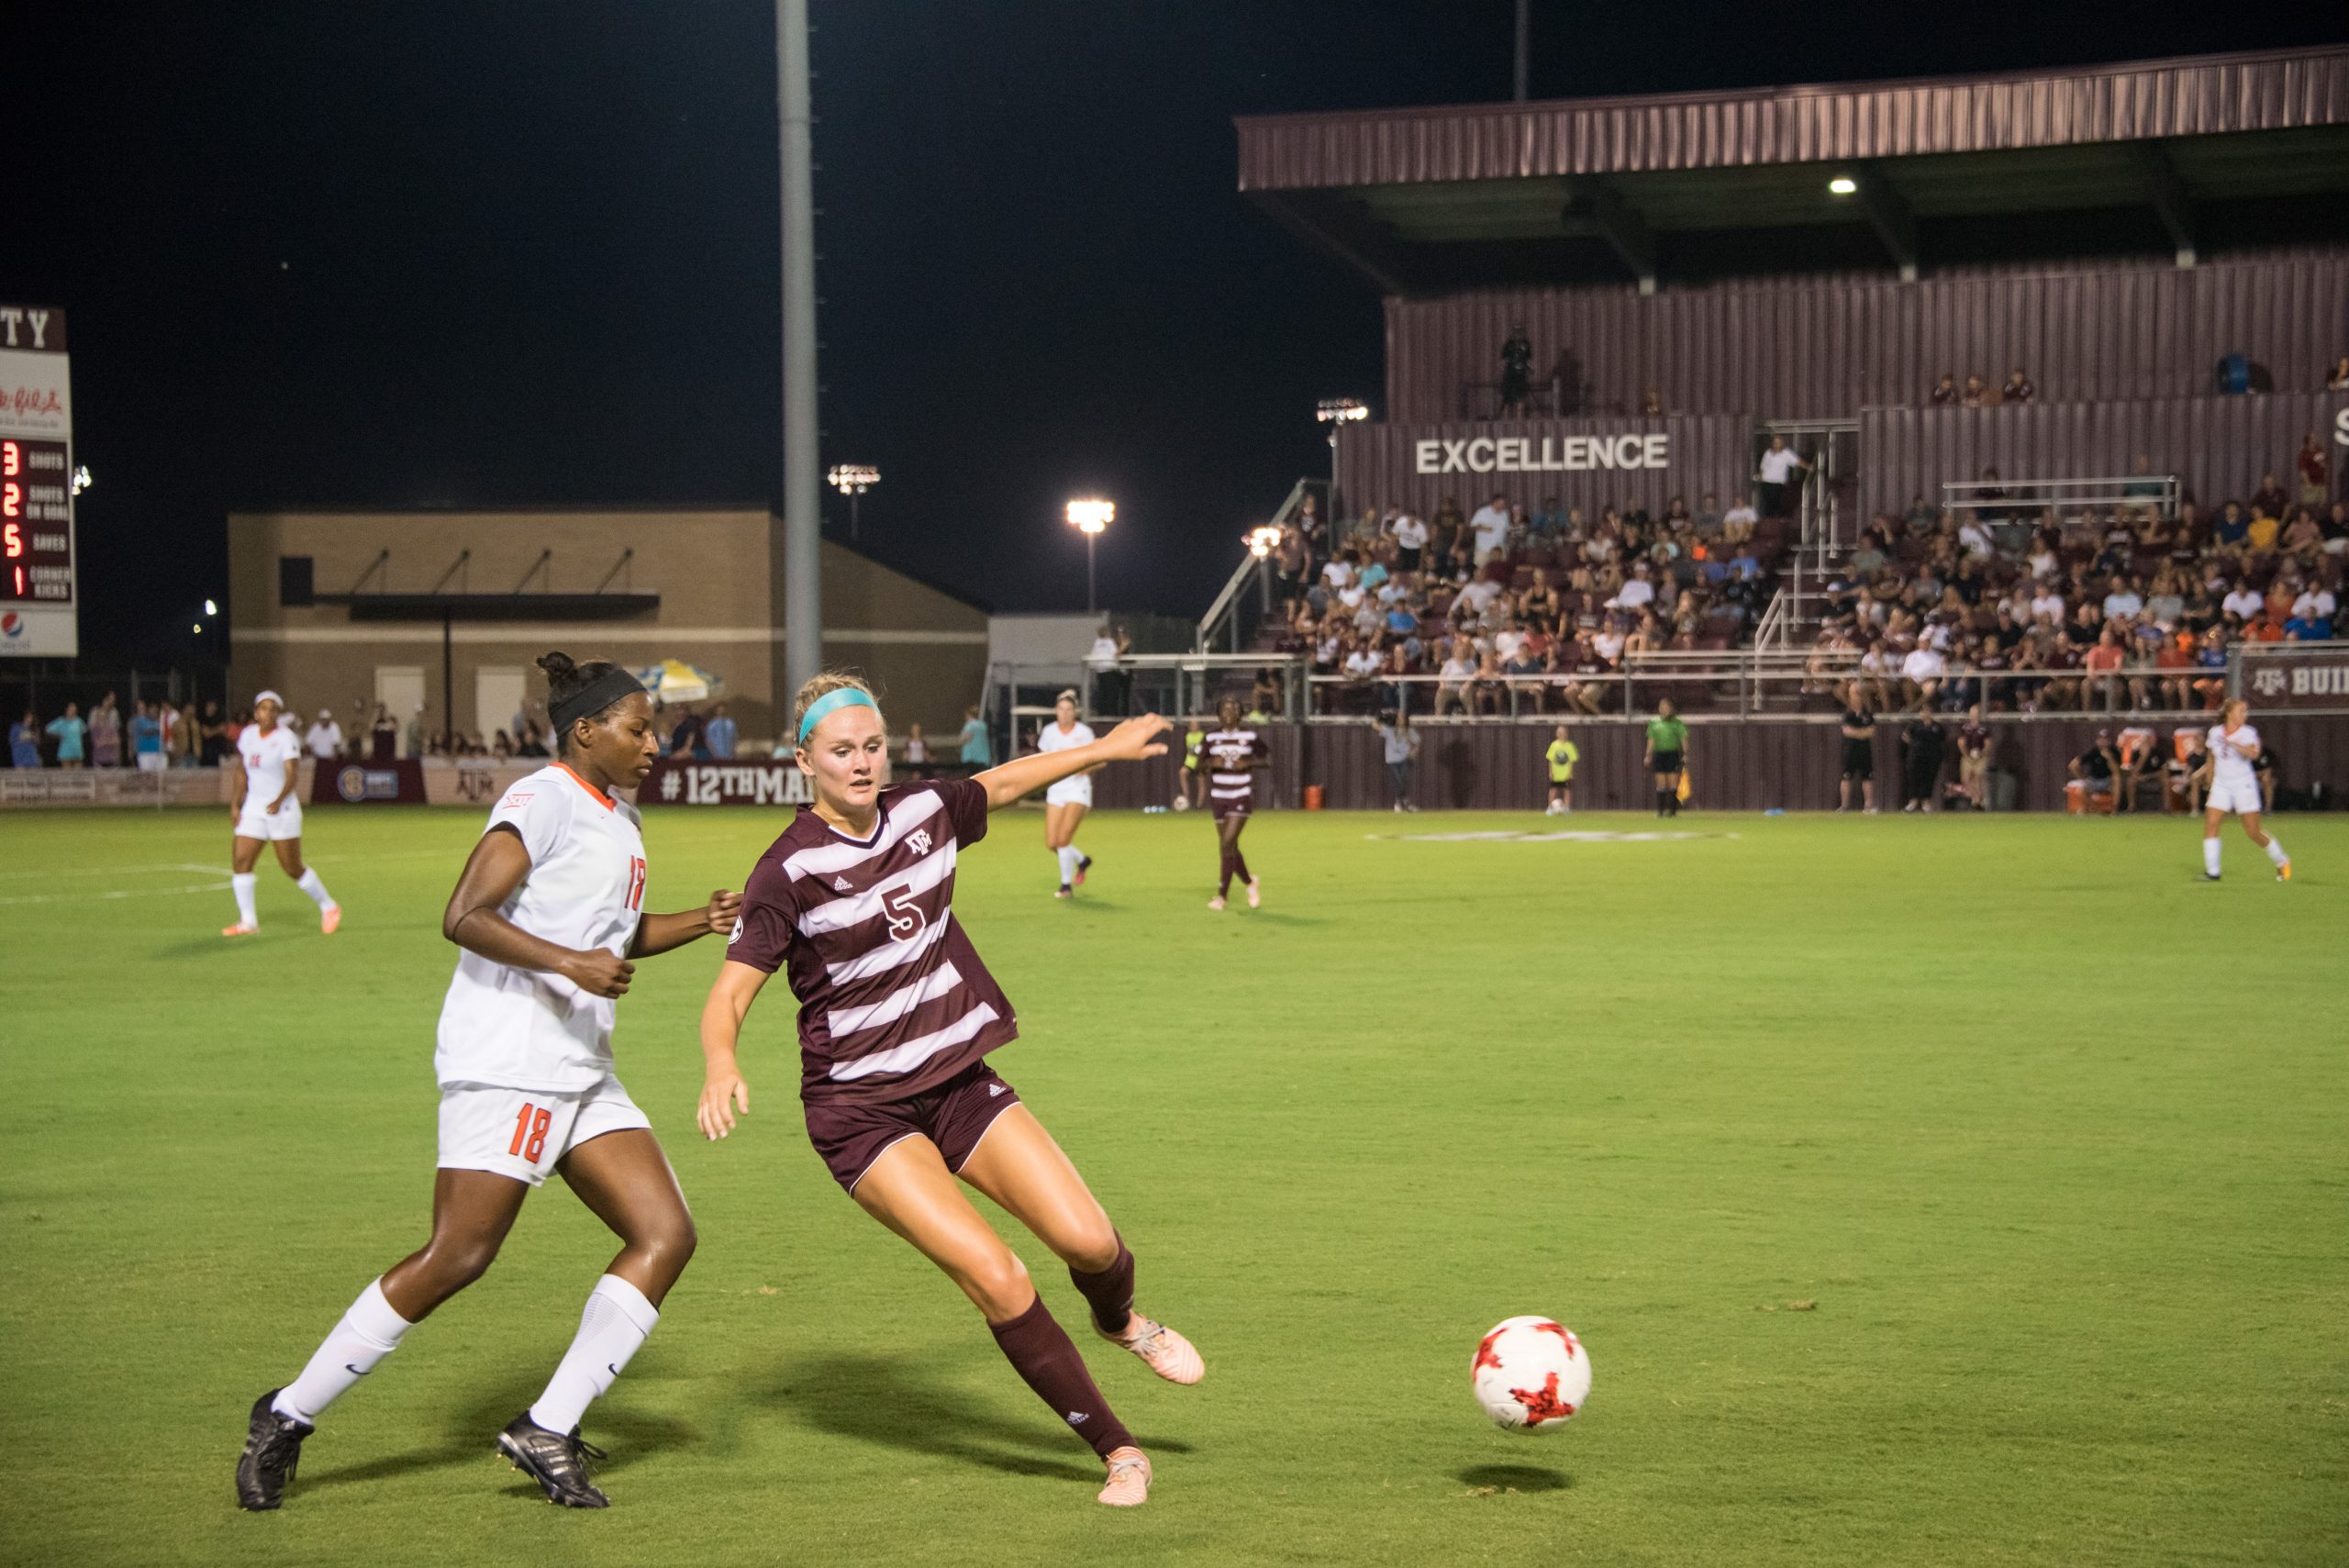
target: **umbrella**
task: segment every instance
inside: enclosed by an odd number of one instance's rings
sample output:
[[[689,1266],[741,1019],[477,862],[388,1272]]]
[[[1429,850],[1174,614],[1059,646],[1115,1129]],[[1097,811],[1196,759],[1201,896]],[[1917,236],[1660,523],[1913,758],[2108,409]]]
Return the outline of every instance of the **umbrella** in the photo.
[[[663,703],[690,703],[707,700],[723,692],[723,679],[681,660],[666,659],[658,663],[635,671],[637,678],[652,695]]]

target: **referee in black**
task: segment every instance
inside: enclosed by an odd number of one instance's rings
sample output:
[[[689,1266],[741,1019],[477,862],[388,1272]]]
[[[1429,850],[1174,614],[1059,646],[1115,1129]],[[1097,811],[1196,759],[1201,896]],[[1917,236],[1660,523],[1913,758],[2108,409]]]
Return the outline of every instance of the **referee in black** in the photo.
[[[1856,784],[1866,815],[1877,811],[1873,777],[1875,723],[1857,681],[1847,686],[1847,706],[1841,718],[1842,759],[1839,812],[1850,810]]]

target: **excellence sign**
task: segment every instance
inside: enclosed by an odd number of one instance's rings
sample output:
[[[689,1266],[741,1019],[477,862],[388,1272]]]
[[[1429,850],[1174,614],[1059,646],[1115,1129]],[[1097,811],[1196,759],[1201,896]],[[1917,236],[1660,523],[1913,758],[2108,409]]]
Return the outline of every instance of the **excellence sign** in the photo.
[[[1493,473],[1580,472],[1598,470],[1659,470],[1670,467],[1670,435],[1663,433],[1626,433],[1616,435],[1546,437],[1487,437],[1418,439],[1414,444],[1415,471],[1422,475],[1461,473]]]

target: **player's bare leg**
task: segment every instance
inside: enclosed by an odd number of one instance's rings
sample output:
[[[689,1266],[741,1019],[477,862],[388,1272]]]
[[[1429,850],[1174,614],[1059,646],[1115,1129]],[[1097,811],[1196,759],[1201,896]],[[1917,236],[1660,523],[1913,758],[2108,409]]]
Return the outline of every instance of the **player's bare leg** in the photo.
[[[2265,852],[2276,869],[2277,881],[2288,881],[2291,877],[2290,862],[2272,836],[2265,832],[2261,826],[2261,814],[2255,811],[2241,813],[2240,819],[2245,834]]]
[[[1104,1211],[1062,1149],[1024,1106],[1015,1105],[997,1117],[960,1173],[963,1179],[991,1198],[1052,1250],[1069,1269],[1071,1279],[1091,1305],[1097,1332],[1136,1355],[1159,1376],[1182,1385],[1197,1384],[1204,1374],[1203,1358],[1185,1337],[1131,1310],[1135,1262]]]
[[[330,935],[339,928],[340,910],[314,870],[305,867],[301,852],[301,840],[295,839],[274,841],[273,847],[282,870],[320,909],[321,931]]]
[[[425,1245],[384,1273],[380,1283],[385,1300],[404,1319],[416,1323],[484,1274],[495,1257],[529,1190],[524,1183],[492,1172],[442,1168],[436,1172],[431,1234]]]
[[[860,1206],[936,1263],[981,1311],[1002,1351],[1031,1389],[1091,1445],[1110,1469],[1099,1500],[1119,1506],[1143,1500],[1149,1482],[1148,1463],[1101,1394],[1073,1344],[1038,1296],[1023,1263],[979,1214],[930,1139],[916,1134],[887,1147],[858,1182],[852,1195]],[[981,1151],[993,1142],[1016,1106],[1005,1112],[980,1144]]]
[[[511,1463],[538,1482],[551,1503],[591,1509],[608,1506],[608,1498],[588,1480],[586,1460],[600,1455],[579,1438],[578,1428],[589,1404],[607,1391],[658,1322],[658,1307],[693,1254],[696,1239],[693,1222],[666,1157],[650,1130],[631,1128],[594,1138],[567,1152],[558,1168],[576,1195],[622,1240],[623,1247],[590,1294],[577,1334],[540,1398],[500,1433],[496,1446]]]
[[[1247,821],[1247,814],[1235,811],[1219,819],[1217,824],[1219,850],[1219,880],[1218,893],[1208,907],[1218,912],[1225,908],[1230,884],[1235,874],[1248,890],[1250,906],[1254,908],[1260,901],[1260,895],[1237,844]]]

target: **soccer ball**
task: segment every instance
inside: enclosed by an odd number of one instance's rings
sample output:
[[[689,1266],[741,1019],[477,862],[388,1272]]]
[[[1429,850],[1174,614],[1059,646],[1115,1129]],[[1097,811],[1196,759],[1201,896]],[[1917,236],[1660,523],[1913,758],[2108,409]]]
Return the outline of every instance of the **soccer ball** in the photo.
[[[1478,1403],[1496,1425],[1511,1431],[1551,1432],[1564,1427],[1586,1404],[1593,1378],[1589,1357],[1574,1334],[1555,1320],[1537,1316],[1520,1316],[1503,1320],[1482,1339],[1472,1363],[1472,1387]]]
[[[1176,812],[1186,812],[1191,808],[1191,803],[1186,795],[1179,795],[1172,800],[1172,809]]]

